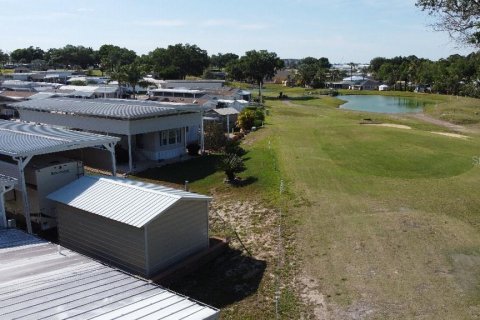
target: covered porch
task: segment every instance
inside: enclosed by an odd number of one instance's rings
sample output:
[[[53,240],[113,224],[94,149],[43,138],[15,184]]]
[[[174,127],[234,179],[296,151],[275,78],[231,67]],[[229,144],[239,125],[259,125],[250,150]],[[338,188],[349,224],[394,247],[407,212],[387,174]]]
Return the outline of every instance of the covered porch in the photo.
[[[32,234],[32,228],[28,195],[25,179],[25,168],[34,156],[49,154],[78,149],[97,146],[103,147],[110,152],[111,158],[111,171],[112,175],[116,175],[115,146],[120,138],[58,128],[50,126],[30,124],[10,121],[0,120],[0,174],[11,176],[18,180],[16,188],[20,191],[22,197],[23,209],[23,213],[25,217],[28,232]]]

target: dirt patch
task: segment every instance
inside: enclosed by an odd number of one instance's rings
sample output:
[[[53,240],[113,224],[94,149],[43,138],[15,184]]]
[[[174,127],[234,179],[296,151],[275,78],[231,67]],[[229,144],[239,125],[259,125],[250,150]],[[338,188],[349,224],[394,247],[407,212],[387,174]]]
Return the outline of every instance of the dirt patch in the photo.
[[[330,319],[324,295],[320,292],[319,285],[316,280],[310,277],[306,276],[302,276],[298,279],[300,287],[300,297],[306,304],[311,306],[313,310],[313,314],[316,319]]]
[[[451,256],[453,267],[453,271],[452,273],[456,281],[463,291],[468,293],[480,289],[480,282],[479,284],[480,277],[480,256],[473,255],[459,254],[454,254]]]
[[[373,126],[388,127],[400,129],[408,129],[406,130],[413,129],[409,126],[397,124],[385,123],[376,124],[378,123],[363,123],[363,125]]]
[[[444,127],[449,129],[453,131],[466,132],[468,131],[464,126],[453,124],[449,122],[442,120],[434,118],[426,114],[422,113],[416,113],[411,116],[413,117],[429,123]]]
[[[451,137],[463,139],[467,139],[470,137],[460,134],[444,132],[436,132],[432,131],[430,132],[434,134],[441,135]]]
[[[251,253],[256,259],[269,260],[275,257],[276,253],[277,239],[275,238],[278,213],[273,209],[267,208],[259,202],[253,201],[237,201],[217,198],[211,202],[210,216],[212,230],[229,234],[231,238],[231,245],[234,249],[243,250],[246,254]]]

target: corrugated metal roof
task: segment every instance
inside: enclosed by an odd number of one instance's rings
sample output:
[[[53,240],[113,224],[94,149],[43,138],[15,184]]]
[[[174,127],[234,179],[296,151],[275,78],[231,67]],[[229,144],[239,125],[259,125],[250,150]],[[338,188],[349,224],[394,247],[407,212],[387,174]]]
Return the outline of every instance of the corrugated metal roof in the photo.
[[[157,217],[181,199],[200,200],[210,200],[211,198],[206,196],[153,184],[125,179],[110,177],[85,176],[48,195],[48,198],[66,205],[139,228],[144,226]]]
[[[211,110],[217,113],[224,116],[229,115],[239,114],[239,111],[233,108],[229,107],[225,108],[221,108],[213,109]]]
[[[172,115],[184,112],[186,111],[179,108],[173,108],[181,106],[181,104],[162,104],[155,102],[148,102],[136,100],[116,99],[95,99],[91,100],[79,99],[51,98],[53,99],[33,100],[12,104],[10,106],[18,109],[22,109],[40,111],[61,112],[70,114],[101,117],[123,119],[138,119],[166,115]]]
[[[77,253],[45,241],[15,229],[0,229],[0,319],[7,319],[150,319],[218,319],[219,314],[218,310],[126,273],[95,261]]]
[[[101,145],[109,143],[118,142],[120,138],[64,129],[56,127],[17,122],[12,121],[0,120],[0,154],[12,156],[23,156],[43,154],[75,149]]]

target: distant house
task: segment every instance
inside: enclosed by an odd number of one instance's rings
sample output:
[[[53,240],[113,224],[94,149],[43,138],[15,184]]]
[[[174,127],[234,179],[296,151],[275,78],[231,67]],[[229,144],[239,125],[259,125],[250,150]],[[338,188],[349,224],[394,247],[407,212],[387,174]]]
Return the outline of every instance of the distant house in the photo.
[[[272,79],[272,82],[277,84],[281,84],[293,78],[295,74],[295,70],[293,69],[283,69],[277,71]]]
[[[206,91],[202,90],[182,88],[168,89],[164,88],[160,88],[158,89],[154,89],[149,91],[149,96],[152,97],[158,97],[165,98],[163,97],[172,98],[188,98],[197,99],[201,98],[205,95]]]
[[[179,88],[186,89],[195,89],[199,90],[216,89],[222,88],[225,84],[225,80],[205,80],[201,79],[199,80],[161,80],[157,82],[162,88],[169,89],[175,89]]]
[[[240,113],[237,109],[230,107],[226,107],[224,108],[217,108],[209,110],[205,113],[205,118],[206,116],[209,120],[213,120],[221,122],[225,131],[230,134],[232,128],[234,127],[238,117],[239,112]]]
[[[351,90],[378,90],[379,88],[380,82],[374,80],[368,79],[366,80],[356,81],[348,88]]]
[[[169,188],[153,184],[124,179],[109,177],[84,176],[61,188],[48,196],[49,199],[57,202],[58,231],[60,244],[71,249],[119,267],[125,270],[145,277],[149,277],[181,261],[185,258],[209,247],[208,222],[208,205],[211,198],[206,196]]]
[[[103,85],[88,85],[84,86],[68,85],[63,85],[53,92],[62,94],[62,96],[77,98],[86,98],[90,99],[95,98],[118,98],[120,94],[120,88],[115,85]]]
[[[18,66],[14,69],[14,73],[30,73],[31,71],[31,69],[25,66]]]
[[[34,74],[35,73],[25,72],[21,72],[17,73],[7,73],[1,76],[5,80],[14,80],[27,81],[31,81]]]

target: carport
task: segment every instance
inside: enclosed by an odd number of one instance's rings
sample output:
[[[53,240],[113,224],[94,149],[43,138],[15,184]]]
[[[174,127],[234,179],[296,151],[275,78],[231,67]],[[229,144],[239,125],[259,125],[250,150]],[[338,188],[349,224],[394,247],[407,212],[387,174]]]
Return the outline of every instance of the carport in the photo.
[[[23,211],[26,221],[28,233],[32,233],[32,229],[29,204],[24,172],[25,168],[34,156],[90,147],[103,147],[111,153],[112,169],[112,175],[116,175],[115,146],[120,139],[115,137],[76,131],[51,126],[30,124],[19,122],[0,120],[0,157],[5,158],[0,163],[0,173],[10,176],[18,180],[18,189],[22,193]],[[16,165],[10,163],[4,160],[11,158]]]

